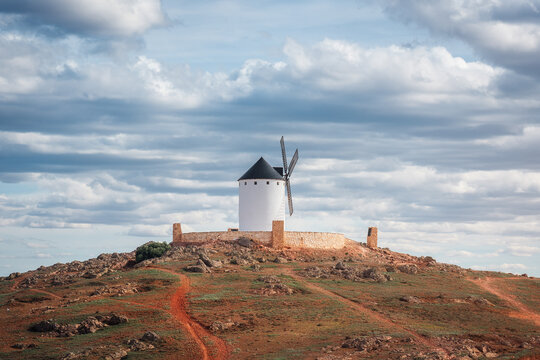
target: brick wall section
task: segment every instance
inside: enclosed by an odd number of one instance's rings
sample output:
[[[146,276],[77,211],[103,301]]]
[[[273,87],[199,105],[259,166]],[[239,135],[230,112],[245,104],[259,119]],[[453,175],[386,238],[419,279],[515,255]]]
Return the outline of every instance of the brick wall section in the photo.
[[[371,227],[368,229],[367,244],[367,245],[369,248],[376,249],[378,245],[377,246],[378,236],[378,231],[377,227]]]
[[[336,249],[342,248],[352,241],[348,239],[342,234],[336,233],[308,232],[297,232],[283,231],[283,246],[294,248]],[[216,240],[232,241],[244,236],[264,244],[273,246],[273,237],[271,231],[224,231],[222,232],[199,232],[183,233],[181,237],[181,241],[173,241],[173,245],[182,243],[193,243],[198,244]]]
[[[173,226],[173,242],[181,242],[182,240],[182,236],[181,223],[174,223]]]
[[[283,220],[279,220],[277,221],[273,221],[272,224],[272,247],[275,248],[283,248],[285,244],[285,239],[284,222]]]

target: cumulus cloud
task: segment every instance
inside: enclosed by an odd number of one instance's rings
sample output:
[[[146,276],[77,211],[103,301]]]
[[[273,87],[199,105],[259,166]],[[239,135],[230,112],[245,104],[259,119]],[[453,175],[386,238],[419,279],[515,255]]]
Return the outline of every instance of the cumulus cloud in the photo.
[[[466,265],[478,264],[478,259],[504,258],[507,264],[531,260],[527,255],[516,261],[512,257],[534,251],[531,241],[540,234],[537,211],[540,188],[540,169],[536,160],[538,94],[533,92],[517,99],[499,88],[501,78],[513,73],[498,67],[454,56],[444,47],[363,46],[349,41],[327,39],[309,46],[288,38],[279,60],[249,59],[232,71],[205,71],[143,55],[121,62],[72,57],[68,46],[47,44],[42,38],[11,34],[0,41],[0,79],[29,86],[0,87],[0,160],[2,164],[0,179],[12,185],[0,184],[0,225],[11,229],[70,234],[75,237],[84,231],[108,245],[111,238],[147,237],[169,241],[172,222],[182,222],[185,231],[219,230],[237,226],[237,178],[261,155],[277,165],[281,162],[278,141],[284,133],[288,145],[300,147],[300,159],[292,180],[296,214],[287,220],[288,229],[344,232],[353,239],[365,240],[367,226],[380,226],[381,245]],[[21,244],[36,243],[23,236]],[[105,227],[108,232],[92,233]]]
[[[493,63],[537,77],[540,73],[540,66],[538,60],[540,56],[540,2],[536,0],[521,0],[508,2],[492,0],[477,1],[473,0],[456,0],[440,2],[434,2],[426,0],[410,0],[404,1],[386,0],[386,11],[396,18],[409,22],[414,22],[426,27],[435,33],[459,38],[469,44],[480,54]]]
[[[50,0],[45,2],[28,0],[5,0],[0,5],[0,11],[6,16],[19,17],[12,21],[27,27],[34,28],[39,32],[51,35],[62,34],[73,34],[94,37],[127,37],[141,34],[150,28],[166,24],[167,19],[162,9],[161,0],[82,0],[75,2],[67,0]]]

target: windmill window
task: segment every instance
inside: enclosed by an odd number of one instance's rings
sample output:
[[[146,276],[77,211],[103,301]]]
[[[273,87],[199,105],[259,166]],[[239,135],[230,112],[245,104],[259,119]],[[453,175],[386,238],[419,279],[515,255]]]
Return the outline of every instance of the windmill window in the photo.
[[[269,183],[271,182],[267,181],[267,185],[271,184]]]
[[[279,182],[275,183],[279,186]]]
[[[254,185],[257,185],[257,181],[254,181]]]
[[[243,184],[246,185],[247,185],[247,181]]]

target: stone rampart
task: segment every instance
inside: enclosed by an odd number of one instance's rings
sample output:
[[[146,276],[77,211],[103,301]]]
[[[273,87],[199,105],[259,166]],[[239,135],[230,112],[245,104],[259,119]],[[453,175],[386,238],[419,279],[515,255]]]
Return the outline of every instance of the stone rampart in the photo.
[[[327,249],[339,249],[347,245],[348,239],[343,234],[337,233],[315,232],[299,232],[285,231],[285,246],[296,248],[304,248]]]
[[[233,241],[241,237],[246,237],[254,240],[261,243],[270,245],[272,238],[272,231],[225,231],[221,232],[200,232],[182,233],[182,243],[202,243],[215,240]]]
[[[173,243],[191,243],[198,244],[216,240],[233,241],[241,237],[247,237],[265,245],[272,246],[276,245],[279,248],[283,247],[300,248],[331,249],[339,249],[345,247],[349,241],[343,234],[336,233],[314,232],[298,232],[286,231],[279,237],[284,239],[283,243],[273,245],[273,241],[277,236],[271,231],[224,231],[222,232],[193,232],[181,234],[181,241],[173,241]]]

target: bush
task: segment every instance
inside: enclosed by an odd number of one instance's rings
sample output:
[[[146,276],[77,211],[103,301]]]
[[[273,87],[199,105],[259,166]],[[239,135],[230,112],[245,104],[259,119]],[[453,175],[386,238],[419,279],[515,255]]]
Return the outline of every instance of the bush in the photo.
[[[140,246],[136,250],[136,263],[140,262],[144,260],[158,257],[162,256],[164,253],[170,249],[170,245],[165,242],[160,243],[158,242],[149,242]]]

